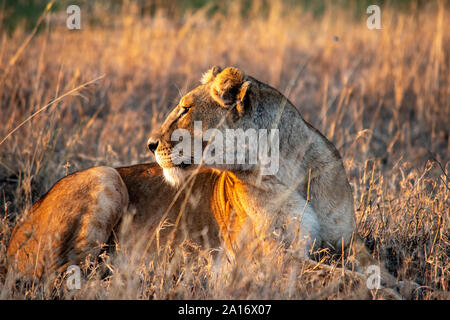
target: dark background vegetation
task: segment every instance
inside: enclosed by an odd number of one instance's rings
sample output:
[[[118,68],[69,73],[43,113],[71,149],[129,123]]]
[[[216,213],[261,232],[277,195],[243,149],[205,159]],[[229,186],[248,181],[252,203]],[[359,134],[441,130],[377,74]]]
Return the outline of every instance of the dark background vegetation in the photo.
[[[390,7],[400,10],[408,10],[413,6],[418,7],[422,6],[429,1],[423,0],[339,0],[334,1],[326,0],[282,0],[286,3],[293,6],[299,6],[305,10],[312,12],[315,16],[319,16],[323,14],[327,7],[331,5],[353,11],[355,18],[360,17],[360,13],[365,11],[368,6],[373,4],[382,7]],[[158,10],[164,10],[171,15],[181,15],[187,10],[194,10],[199,9],[207,5],[211,7],[211,13],[219,9],[218,3],[223,2],[219,0],[139,0],[135,1],[125,0],[95,0],[96,3],[103,2],[109,10],[119,12],[123,6],[130,2],[138,3],[141,16],[154,14]],[[17,25],[23,23],[28,29],[33,28],[42,12],[47,5],[47,1],[41,0],[0,0],[4,10],[1,24],[11,32]],[[72,4],[82,6],[84,9],[89,8],[93,1],[83,0],[57,0],[53,6],[52,11],[56,12],[61,10]],[[242,8],[243,15],[251,7],[253,0],[244,0]],[[260,0],[267,6],[270,0]]]

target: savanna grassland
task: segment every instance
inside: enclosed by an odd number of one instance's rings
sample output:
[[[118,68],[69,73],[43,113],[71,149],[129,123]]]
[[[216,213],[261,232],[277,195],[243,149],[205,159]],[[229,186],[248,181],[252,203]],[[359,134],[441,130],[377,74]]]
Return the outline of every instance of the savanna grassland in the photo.
[[[358,230],[372,254],[398,279],[414,281],[421,287],[408,298],[427,299],[449,299],[450,271],[450,196],[449,187],[450,54],[449,1],[433,1],[396,6],[388,3],[381,7],[382,30],[368,30],[366,10],[329,1],[319,14],[288,1],[254,1],[214,2],[196,9],[175,10],[178,1],[152,2],[150,7],[130,1],[121,6],[81,2],[82,30],[67,30],[65,10],[44,10],[32,27],[19,24],[13,29],[1,28],[0,40],[0,264],[4,263],[4,257],[12,228],[28,208],[58,180],[69,173],[98,165],[119,166],[155,161],[146,148],[147,137],[182,95],[198,84],[201,74],[213,65],[234,66],[280,90],[296,105],[304,117],[334,143],[342,156],[353,191]],[[80,290],[67,291],[63,281],[18,287],[0,276],[0,299],[44,298],[109,299],[384,299],[382,292],[367,289],[364,281],[339,268],[343,264],[352,265],[351,251],[335,258],[322,252],[324,261],[338,268],[332,271],[298,262],[283,254],[264,254],[256,249],[254,254],[237,257],[233,262],[187,243],[144,263],[134,257],[132,247],[117,246],[115,250],[83,264],[83,282]],[[9,12],[0,6],[2,20]]]

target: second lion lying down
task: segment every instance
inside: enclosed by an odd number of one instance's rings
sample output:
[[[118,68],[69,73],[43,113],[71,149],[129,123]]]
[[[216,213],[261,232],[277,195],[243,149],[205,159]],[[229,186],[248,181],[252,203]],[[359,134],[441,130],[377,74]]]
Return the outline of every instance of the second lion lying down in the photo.
[[[184,96],[164,121],[160,131],[149,139],[149,147],[155,154],[158,164],[145,164],[121,168],[98,167],[75,173],[60,180],[36,203],[13,231],[8,248],[8,269],[39,278],[52,271],[63,271],[69,264],[77,264],[89,254],[97,256],[102,246],[119,226],[126,211],[135,209],[131,230],[142,230],[144,239],[157,245],[171,235],[171,228],[160,228],[165,221],[170,221],[177,232],[177,237],[187,238],[200,244],[215,247],[223,242],[230,253],[245,245],[245,239],[269,235],[299,256],[307,259],[311,249],[325,247],[337,250],[348,246],[355,234],[355,219],[352,193],[340,155],[332,143],[303,119],[297,109],[277,90],[245,74],[238,69],[213,67],[203,77],[199,86]],[[181,161],[174,162],[173,152],[178,141],[172,141],[174,132],[182,129],[195,139],[194,125],[200,121],[202,132],[213,128],[224,134],[231,129],[277,129],[279,134],[279,170],[271,175],[262,175],[263,165],[260,160],[255,163],[193,163],[194,154],[184,154]],[[361,241],[355,236],[358,263],[363,267],[373,262]],[[203,143],[201,147],[204,152],[208,146]],[[150,238],[156,233],[155,242]]]

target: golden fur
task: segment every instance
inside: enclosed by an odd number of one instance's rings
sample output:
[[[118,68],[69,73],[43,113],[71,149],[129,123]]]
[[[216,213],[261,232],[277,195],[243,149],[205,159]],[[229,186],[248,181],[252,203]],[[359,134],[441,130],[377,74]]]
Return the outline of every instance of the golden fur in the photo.
[[[144,247],[151,241],[153,250],[159,244],[175,237],[174,241],[188,238],[200,245],[216,247],[220,244],[218,228],[209,206],[199,206],[203,201],[186,201],[187,188],[178,194],[178,190],[165,182],[161,167],[155,163],[150,163],[121,168],[97,167],[74,173],[60,180],[42,197],[32,207],[16,225],[10,238],[7,254],[8,273],[11,269],[22,275],[37,279],[54,271],[64,272],[69,265],[77,265],[89,255],[96,257],[113,233],[120,234],[125,212],[132,213],[131,223],[127,226],[122,241],[132,236]],[[217,178],[214,173],[205,171],[198,174],[198,180],[193,182],[193,188],[203,197],[211,196],[210,186]],[[170,227],[178,220],[180,212],[184,212],[179,223],[180,230],[174,235]],[[157,230],[157,238],[152,239]]]
[[[57,182],[48,193],[41,197],[13,230],[9,243],[7,254],[9,268],[13,268],[22,273],[39,278],[47,269],[51,270],[78,262],[89,254],[96,255],[100,252],[100,245],[105,242],[128,204],[128,193],[120,176],[116,170],[106,167],[99,167],[74,173]]]

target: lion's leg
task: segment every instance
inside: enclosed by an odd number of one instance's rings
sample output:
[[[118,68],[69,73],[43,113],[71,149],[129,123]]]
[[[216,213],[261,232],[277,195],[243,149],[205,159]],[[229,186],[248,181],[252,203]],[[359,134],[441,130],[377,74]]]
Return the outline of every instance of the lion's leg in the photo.
[[[289,245],[289,251],[299,258],[309,259],[310,253],[314,247],[320,247],[322,240],[320,234],[320,226],[318,218],[312,207],[299,195],[295,196],[292,196],[288,208],[284,208],[284,212],[286,216],[282,239],[285,243]]]
[[[291,214],[291,218],[287,219],[286,229],[284,233],[286,242],[290,244],[288,251],[296,258],[321,268],[330,272],[336,272],[336,267],[317,262],[310,257],[314,249],[322,247],[323,244],[328,242],[321,237],[321,230],[318,218],[314,210],[304,200],[299,202],[301,209],[294,212],[301,212],[298,214]],[[355,271],[340,269],[340,272],[349,272],[367,282],[368,289],[380,289],[386,287],[396,287],[397,281],[382,267],[378,268],[379,264],[371,256],[361,239],[358,236],[353,243],[355,255],[357,259],[359,268]],[[402,299],[402,296],[393,290],[389,289],[384,289],[383,293],[393,299]],[[345,246],[349,243],[348,237],[344,237],[340,241],[334,242]],[[371,279],[379,274],[380,279],[380,287],[370,287],[370,285],[377,285],[376,280]],[[380,273],[374,275],[370,278],[368,272],[373,270]],[[290,243],[288,239],[293,239]]]
[[[106,242],[113,229],[128,206],[128,192],[119,174],[115,169],[107,167],[96,167],[90,169],[74,173],[60,180],[38,201],[33,205],[30,211],[25,217],[15,228],[10,239],[7,253],[8,273],[15,271],[24,276],[39,278],[44,274],[55,270],[64,271],[64,268],[72,264],[78,264],[90,254],[94,256],[99,254],[102,244]]]
[[[378,261],[372,257],[360,236],[358,234],[352,244],[352,249],[356,258],[358,271],[373,279],[372,284],[378,285],[382,288],[396,288],[403,297],[410,298],[414,297],[418,292],[419,285],[412,281],[407,280],[403,281],[399,281],[392,275],[388,272],[383,263]]]
[[[362,277],[366,278],[368,289],[383,289],[385,293],[390,292],[391,297],[401,298],[404,296],[410,296],[412,292],[417,286],[413,283],[406,282],[404,283],[400,282],[385,269],[384,263],[379,261],[372,256],[365,245],[363,241],[356,231],[355,223],[353,213],[348,207],[344,207],[340,212],[335,212],[334,216],[328,217],[328,221],[324,224],[328,227],[321,230],[323,237],[323,245],[327,246],[338,252],[342,252],[342,250],[351,250],[355,263],[355,269],[354,273]],[[400,295],[393,290],[390,288],[396,288],[400,293]]]

